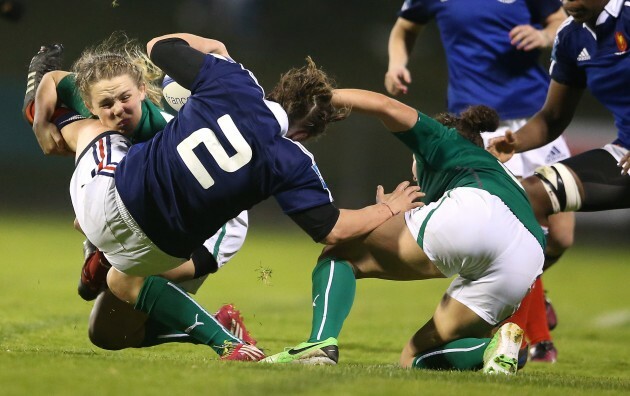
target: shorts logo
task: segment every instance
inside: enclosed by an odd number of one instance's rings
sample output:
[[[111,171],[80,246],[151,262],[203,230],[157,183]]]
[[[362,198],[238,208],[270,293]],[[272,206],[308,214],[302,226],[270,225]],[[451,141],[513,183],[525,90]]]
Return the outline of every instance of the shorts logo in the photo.
[[[628,46],[627,42],[625,38],[621,32],[616,32],[615,35],[615,40],[618,48],[620,52],[624,52],[627,50]]]
[[[512,4],[517,0],[497,0],[500,2],[506,4]]]
[[[545,163],[550,164],[554,163],[562,159],[566,158],[566,155],[559,149],[555,146],[552,146],[545,159]]]

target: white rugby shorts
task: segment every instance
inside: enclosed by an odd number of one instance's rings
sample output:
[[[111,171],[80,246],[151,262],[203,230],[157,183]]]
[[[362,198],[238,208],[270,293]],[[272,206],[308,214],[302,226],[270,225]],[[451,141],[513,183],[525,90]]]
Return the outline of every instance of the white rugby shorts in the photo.
[[[405,213],[406,224],[412,234],[429,258],[446,277],[457,275],[447,290],[447,294],[468,307],[488,323],[495,325],[513,314],[535,280],[542,272],[544,257],[543,249],[535,238],[500,199],[484,190],[474,188],[460,187],[449,191],[439,200],[423,207]]]
[[[504,165],[516,176],[525,178],[534,174],[534,170],[540,166],[545,165],[550,165],[570,157],[570,151],[564,138],[562,135],[553,141],[539,148],[516,154],[508,161]],[[512,120],[501,121],[499,128],[493,132],[483,132],[481,135],[483,139],[486,148],[492,138],[505,135],[506,130],[515,132],[527,122],[527,119],[514,119]]]
[[[77,214],[80,225],[89,240],[102,251],[114,268],[131,275],[142,276],[157,275],[174,268],[183,263],[184,259],[171,256],[161,250],[145,235],[126,209],[116,190],[113,177],[98,175],[75,192],[80,198],[82,215]],[[248,226],[247,211],[243,211],[235,218],[229,221],[214,235],[203,244],[216,259],[220,268],[224,265],[236,254],[244,242]],[[204,281],[204,277],[182,283],[183,288],[188,291],[194,293]]]

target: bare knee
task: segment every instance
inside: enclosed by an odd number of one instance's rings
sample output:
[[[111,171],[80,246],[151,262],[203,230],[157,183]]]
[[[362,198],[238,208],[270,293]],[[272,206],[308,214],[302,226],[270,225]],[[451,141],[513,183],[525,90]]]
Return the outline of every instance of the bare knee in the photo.
[[[118,350],[133,347],[141,347],[145,334],[145,326],[147,319],[147,315],[134,309],[131,305],[124,302],[115,297],[111,291],[107,290],[99,295],[96,300],[90,315],[88,333],[90,341],[97,347],[108,350]]]
[[[135,345],[129,345],[119,338],[112,338],[112,335],[108,333],[101,328],[90,326],[88,330],[88,335],[90,340],[93,345],[99,348],[107,350],[120,350],[131,347]]]
[[[574,239],[575,217],[574,213],[560,213],[549,217],[549,233],[547,239],[547,247],[546,254],[553,256],[558,256],[571,247],[574,243]]]

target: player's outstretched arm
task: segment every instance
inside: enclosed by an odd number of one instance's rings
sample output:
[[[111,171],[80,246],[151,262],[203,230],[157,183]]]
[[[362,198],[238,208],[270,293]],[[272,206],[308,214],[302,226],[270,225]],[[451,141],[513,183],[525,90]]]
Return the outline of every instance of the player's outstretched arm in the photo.
[[[355,111],[374,116],[382,121],[386,128],[393,132],[407,131],[414,126],[418,119],[418,114],[415,109],[396,100],[388,97],[382,94],[370,91],[357,89],[337,89],[333,91],[333,97],[332,102],[335,107],[348,107]]]
[[[390,194],[385,194],[382,186],[377,186],[377,204],[356,210],[341,209],[336,223],[328,235],[320,242],[329,245],[336,244],[356,238],[366,234],[370,232],[380,225],[394,216],[412,209],[423,206],[425,204],[416,201],[424,196],[417,185],[412,185],[407,181],[399,184],[395,190]]]
[[[491,140],[488,149],[492,152],[493,148],[503,152],[511,150],[516,153],[527,151],[540,147],[554,140],[562,134],[573,118],[575,111],[583,93],[583,89],[568,86],[552,80],[548,92],[546,101],[541,110],[528,120],[526,124],[510,136],[500,137]],[[508,149],[501,148],[506,146]]]

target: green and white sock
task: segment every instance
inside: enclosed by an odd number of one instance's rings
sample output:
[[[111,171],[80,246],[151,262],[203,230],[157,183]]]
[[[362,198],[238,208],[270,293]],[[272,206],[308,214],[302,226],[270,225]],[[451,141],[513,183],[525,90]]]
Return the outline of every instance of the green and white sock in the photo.
[[[422,352],[415,357],[411,366],[415,368],[438,370],[458,370],[462,371],[469,370],[480,370],[483,366],[483,356],[486,348],[491,339],[489,338],[464,338],[447,343],[440,347]]]
[[[224,346],[233,343],[241,343],[242,341],[234,336],[216,321],[214,317],[205,310],[184,291],[174,284],[160,277],[150,276],[145,280],[134,308],[148,314],[150,318],[160,323],[167,329],[174,329],[191,336],[201,343],[211,346],[219,355],[223,352]]]
[[[338,338],[342,326],[350,311],[353,304],[356,288],[356,280],[351,266],[347,261],[330,258],[325,258],[318,262],[312,273],[312,293],[313,309],[312,330],[308,342],[314,342],[324,340],[330,337]]]

